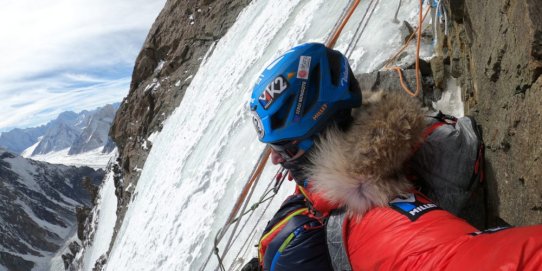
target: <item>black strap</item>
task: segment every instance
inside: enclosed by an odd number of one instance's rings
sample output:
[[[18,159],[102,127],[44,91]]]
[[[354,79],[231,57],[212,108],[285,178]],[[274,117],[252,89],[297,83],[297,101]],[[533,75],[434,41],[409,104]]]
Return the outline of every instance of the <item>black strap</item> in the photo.
[[[326,232],[328,249],[329,253],[332,263],[333,269],[337,271],[351,271],[352,269],[345,246],[343,235],[343,225],[346,217],[346,213],[344,209],[338,209],[331,212],[326,224]]]

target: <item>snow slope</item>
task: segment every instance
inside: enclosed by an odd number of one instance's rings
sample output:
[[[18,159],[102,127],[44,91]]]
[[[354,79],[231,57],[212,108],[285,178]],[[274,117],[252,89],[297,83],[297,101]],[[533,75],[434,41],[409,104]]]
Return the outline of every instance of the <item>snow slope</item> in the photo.
[[[28,152],[24,151],[23,156],[28,158],[34,160],[47,162],[53,164],[60,164],[72,166],[87,166],[96,169],[104,169],[107,165],[110,159],[116,155],[116,151],[115,150],[109,153],[102,153],[103,146],[87,152],[71,155],[69,153],[70,148],[62,149],[64,150],[50,152],[46,154],[41,154],[30,156],[24,156],[24,154],[28,154]]]
[[[202,270],[213,247],[214,236],[225,221],[236,199],[264,146],[258,141],[250,120],[247,104],[253,84],[260,71],[277,56],[296,44],[311,41],[324,42],[335,22],[347,4],[347,0],[333,1],[254,0],[240,15],[230,30],[216,45],[213,53],[205,59],[187,91],[181,104],[164,124],[164,129],[156,138],[134,193],[133,199],[110,255],[105,270]],[[400,25],[391,23],[397,6],[396,1],[378,1],[378,6],[359,43],[353,52],[351,61],[356,73],[371,71],[377,68],[402,45]],[[283,188],[260,222],[256,219],[262,215],[263,208],[259,208],[238,237],[225,259],[225,266],[237,271],[244,262],[257,254],[253,247],[265,224],[282,200],[292,192],[292,184],[288,183]],[[347,47],[363,14],[369,5],[369,1],[363,1],[338,42],[337,48],[344,51]],[[399,20],[407,20],[415,26],[418,12],[417,0],[404,0],[399,15]],[[266,186],[271,180],[278,167],[267,165],[254,196],[259,197]],[[217,262],[213,256],[204,270],[216,270]],[[430,48],[426,45],[423,57],[429,57]],[[241,247],[243,240],[250,240],[247,247]],[[250,231],[254,224],[258,230],[255,234]],[[413,60],[412,55],[401,61],[408,62]],[[222,242],[219,248],[221,252],[226,251]]]
[[[94,240],[111,240],[116,219],[116,211],[117,203],[115,195],[115,189],[113,177],[113,173],[111,171],[105,179],[102,189],[100,191],[99,197],[97,205],[102,206],[102,208],[95,210],[96,212],[93,216],[97,224],[94,234]],[[92,244],[85,252],[86,253],[83,257],[83,270],[91,270],[94,268],[94,264],[100,257],[106,253],[109,248],[108,242],[101,242],[99,241]]]

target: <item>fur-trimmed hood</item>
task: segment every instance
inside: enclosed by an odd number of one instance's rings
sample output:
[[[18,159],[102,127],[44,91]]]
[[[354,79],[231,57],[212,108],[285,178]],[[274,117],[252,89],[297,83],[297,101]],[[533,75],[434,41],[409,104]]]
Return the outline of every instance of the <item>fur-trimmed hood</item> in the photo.
[[[411,187],[403,174],[403,166],[406,160],[412,155],[415,148],[421,141],[421,135],[424,128],[424,115],[419,104],[416,100],[401,93],[385,93],[381,92],[364,93],[364,103],[362,107],[353,111],[354,123],[345,133],[334,127],[329,128],[316,144],[309,157],[310,164],[306,169],[312,184],[312,190],[326,200],[335,205],[346,207],[350,214],[362,214],[372,207],[385,206],[393,198],[409,191]]]

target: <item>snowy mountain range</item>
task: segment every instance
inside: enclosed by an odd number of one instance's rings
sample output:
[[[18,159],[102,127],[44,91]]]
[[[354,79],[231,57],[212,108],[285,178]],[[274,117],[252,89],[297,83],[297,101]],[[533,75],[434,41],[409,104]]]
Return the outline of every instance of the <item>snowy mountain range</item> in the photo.
[[[104,170],[97,170],[87,167],[73,167],[61,165],[55,165],[26,159],[11,152],[0,149],[0,270],[49,270],[51,261],[65,244],[68,238],[72,237],[77,229],[77,220],[76,215],[80,216],[79,212],[92,206],[92,201],[90,193],[102,180],[104,176]]]
[[[108,136],[108,132],[115,114],[119,106],[119,102],[115,104],[108,105],[89,111],[85,110],[78,113],[70,111],[63,112],[54,120],[46,124],[39,127],[20,129],[14,129],[8,132],[5,132],[0,135],[0,147],[7,149],[7,150],[27,157],[31,156],[47,154],[52,152],[69,149],[68,154],[73,155],[80,154],[101,147],[111,144]],[[110,152],[112,148],[106,148],[104,152]]]

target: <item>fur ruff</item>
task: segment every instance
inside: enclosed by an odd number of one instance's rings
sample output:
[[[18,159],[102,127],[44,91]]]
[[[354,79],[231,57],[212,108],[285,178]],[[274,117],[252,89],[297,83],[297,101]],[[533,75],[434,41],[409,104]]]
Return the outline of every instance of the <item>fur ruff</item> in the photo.
[[[411,185],[403,174],[403,164],[413,153],[414,148],[421,142],[424,125],[424,115],[419,104],[416,100],[401,93],[384,93],[380,91],[375,93],[364,93],[364,103],[362,107],[353,112],[354,122],[347,132],[342,132],[336,127],[331,127],[320,137],[309,157],[308,175],[312,182],[313,190],[331,203],[345,207],[350,215],[363,214],[372,207],[386,206],[391,199],[399,195],[403,195],[411,190]]]

